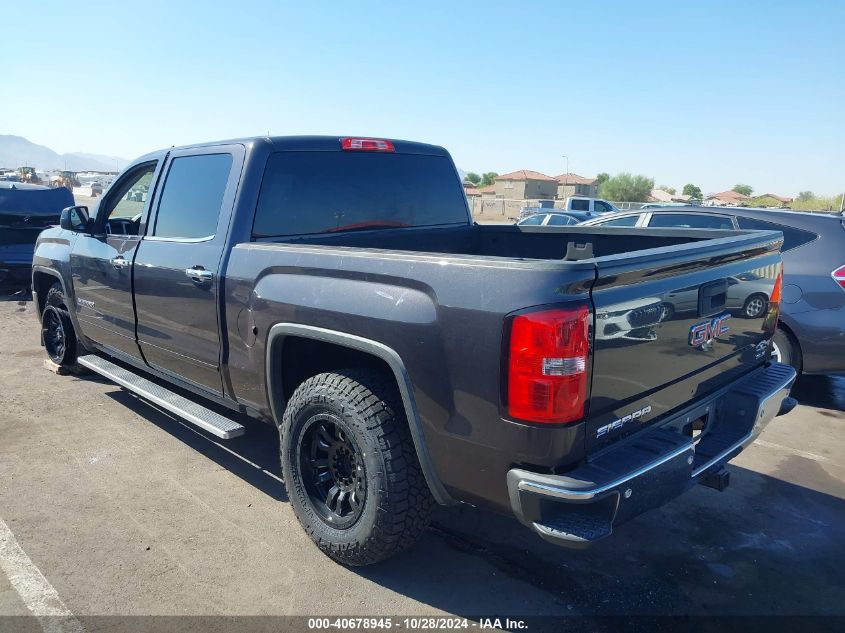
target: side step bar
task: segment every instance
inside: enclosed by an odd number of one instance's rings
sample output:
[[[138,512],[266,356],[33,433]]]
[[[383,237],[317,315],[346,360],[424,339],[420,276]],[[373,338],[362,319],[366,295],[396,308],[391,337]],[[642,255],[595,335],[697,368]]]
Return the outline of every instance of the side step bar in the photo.
[[[103,376],[145,399],[222,439],[229,439],[243,435],[245,431],[245,427],[234,421],[190,400],[99,356],[90,354],[78,357],[77,363]]]

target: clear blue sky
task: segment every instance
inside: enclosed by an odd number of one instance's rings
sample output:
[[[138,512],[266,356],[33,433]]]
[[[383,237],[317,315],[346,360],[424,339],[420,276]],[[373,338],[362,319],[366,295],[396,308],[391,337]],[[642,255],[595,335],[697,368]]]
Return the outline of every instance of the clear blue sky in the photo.
[[[698,183],[707,193],[747,182],[759,192],[794,194],[803,188],[830,195],[845,189],[845,2],[629,2],[364,2],[201,2],[155,1],[139,3],[37,2],[20,11],[4,11],[0,52],[4,61],[0,91],[0,133],[17,134],[61,152],[83,151],[132,157],[163,146],[259,134],[356,134],[421,140],[447,146],[461,169],[482,172],[533,169],[553,175],[564,172],[566,153],[571,171],[585,175],[629,171],[654,177],[657,184]]]

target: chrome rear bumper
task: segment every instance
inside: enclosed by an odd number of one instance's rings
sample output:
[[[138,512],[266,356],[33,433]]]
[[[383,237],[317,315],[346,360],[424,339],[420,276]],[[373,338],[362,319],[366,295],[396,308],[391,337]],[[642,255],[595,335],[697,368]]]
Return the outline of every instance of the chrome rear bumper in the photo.
[[[790,366],[774,363],[750,374],[737,383],[682,412],[678,417],[691,418],[707,417],[707,425],[698,442],[678,431],[671,418],[645,433],[633,437],[600,454],[586,464],[563,475],[548,475],[515,468],[508,472],[507,481],[512,509],[518,518],[545,539],[559,544],[578,547],[608,536],[613,527],[677,496],[705,477],[719,470],[757,437],[771,420],[778,415],[796,377],[795,370]]]

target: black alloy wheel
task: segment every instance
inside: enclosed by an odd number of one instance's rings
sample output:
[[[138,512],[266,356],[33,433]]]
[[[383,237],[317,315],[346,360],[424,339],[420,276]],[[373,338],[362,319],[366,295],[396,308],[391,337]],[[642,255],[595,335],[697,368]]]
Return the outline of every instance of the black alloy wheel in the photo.
[[[42,318],[42,334],[46,351],[50,359],[56,364],[61,365],[65,363],[68,355],[68,335],[65,327],[66,317],[61,309],[49,304],[45,309]]]
[[[366,501],[366,472],[360,449],[340,419],[329,413],[318,413],[307,421],[300,436],[298,451],[300,467],[305,488],[313,507],[322,520],[328,525],[338,529],[344,529],[354,524],[360,517]]]

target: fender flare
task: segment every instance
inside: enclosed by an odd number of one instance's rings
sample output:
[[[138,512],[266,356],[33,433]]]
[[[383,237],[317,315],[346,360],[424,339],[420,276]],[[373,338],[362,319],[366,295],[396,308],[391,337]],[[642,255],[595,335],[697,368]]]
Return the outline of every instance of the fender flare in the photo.
[[[48,267],[37,265],[33,265],[32,269],[33,275],[32,286],[35,291],[34,277],[36,272],[45,274],[53,277],[59,281],[62,287],[63,292],[66,298],[70,301],[71,297],[68,292],[67,286],[63,277],[60,272]],[[39,303],[38,307],[40,311],[44,308]],[[40,312],[37,318],[41,318]],[[35,296],[37,304],[37,293]],[[76,324],[74,324],[75,328]]]
[[[436,473],[425,439],[419,414],[413,394],[412,384],[404,364],[399,355],[391,348],[379,342],[350,334],[308,325],[289,323],[277,323],[270,328],[267,338],[265,376],[267,393],[271,411],[275,420],[281,420],[285,404],[279,388],[272,388],[282,384],[280,364],[274,361],[281,350],[280,344],[285,337],[292,336],[334,344],[367,353],[380,359],[387,363],[393,373],[397,383],[414,445],[424,477],[435,500],[442,505],[452,505],[456,502],[445,489]]]

